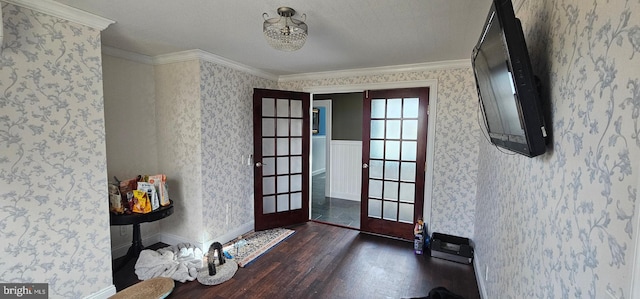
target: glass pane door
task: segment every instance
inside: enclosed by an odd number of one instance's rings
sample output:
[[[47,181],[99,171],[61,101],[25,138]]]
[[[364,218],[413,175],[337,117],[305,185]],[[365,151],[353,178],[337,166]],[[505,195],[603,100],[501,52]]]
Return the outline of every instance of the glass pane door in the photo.
[[[365,103],[363,134],[363,192],[362,230],[409,239],[413,237],[413,225],[422,212],[423,202],[424,174],[426,154],[426,134],[428,95],[428,88],[379,91],[369,91]]]
[[[267,214],[302,209],[302,151],[303,113],[301,100],[262,98],[262,105],[262,191],[263,213]]]
[[[263,229],[297,223],[308,220],[309,152],[309,94],[269,90],[262,90],[256,89],[254,96],[254,121],[254,138],[255,174],[255,203],[256,229]]]

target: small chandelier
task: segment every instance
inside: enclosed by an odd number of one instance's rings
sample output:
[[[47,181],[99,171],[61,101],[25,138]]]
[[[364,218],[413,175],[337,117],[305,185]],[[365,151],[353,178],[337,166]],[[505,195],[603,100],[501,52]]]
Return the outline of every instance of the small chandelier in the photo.
[[[306,14],[302,15],[303,20],[299,20],[291,17],[295,15],[295,10],[289,7],[281,7],[277,9],[280,18],[267,18],[269,17],[267,13],[263,13],[263,17],[265,20],[263,24],[263,33],[269,45],[277,50],[286,51],[294,51],[300,49],[305,43],[308,33],[308,28],[304,21],[306,21]]]

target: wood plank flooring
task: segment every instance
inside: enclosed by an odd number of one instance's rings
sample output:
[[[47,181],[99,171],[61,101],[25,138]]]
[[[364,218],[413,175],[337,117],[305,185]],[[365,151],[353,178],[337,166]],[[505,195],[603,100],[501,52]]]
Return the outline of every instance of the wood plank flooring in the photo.
[[[381,298],[402,298],[426,296],[431,289],[438,286],[443,286],[467,299],[475,299],[480,297],[472,265],[466,265],[412,253],[413,243],[360,233],[358,231],[319,223],[311,222],[292,227],[296,233],[246,267],[240,268],[231,280],[216,286],[205,286],[196,281],[184,283],[176,282],[176,286],[169,298]],[[113,277],[118,290],[138,282],[133,271],[133,261]]]

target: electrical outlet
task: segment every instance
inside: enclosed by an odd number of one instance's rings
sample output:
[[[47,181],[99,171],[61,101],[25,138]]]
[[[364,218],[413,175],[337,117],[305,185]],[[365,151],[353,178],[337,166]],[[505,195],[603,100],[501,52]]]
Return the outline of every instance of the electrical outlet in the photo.
[[[225,221],[225,225],[228,225],[229,223],[229,210],[230,208],[228,202],[226,205]]]
[[[126,234],[126,226],[120,226],[120,236],[125,236]]]

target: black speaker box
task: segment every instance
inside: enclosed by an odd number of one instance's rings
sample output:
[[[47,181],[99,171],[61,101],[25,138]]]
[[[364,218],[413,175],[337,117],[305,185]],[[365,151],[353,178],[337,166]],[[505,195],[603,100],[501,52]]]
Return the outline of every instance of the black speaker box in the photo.
[[[430,245],[431,252],[431,256],[460,263],[468,264],[472,263],[473,257],[473,249],[468,238],[461,237],[433,232]]]

